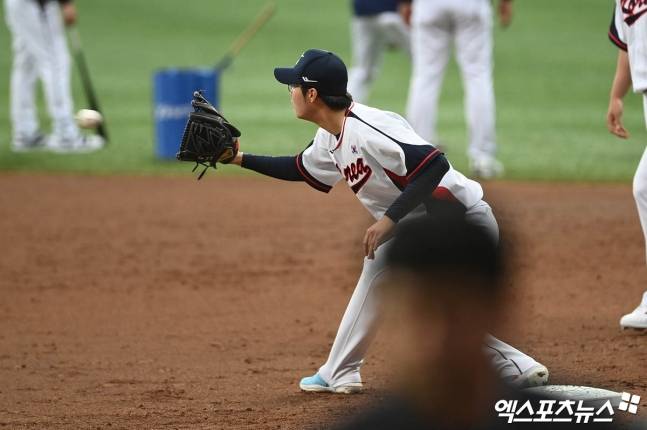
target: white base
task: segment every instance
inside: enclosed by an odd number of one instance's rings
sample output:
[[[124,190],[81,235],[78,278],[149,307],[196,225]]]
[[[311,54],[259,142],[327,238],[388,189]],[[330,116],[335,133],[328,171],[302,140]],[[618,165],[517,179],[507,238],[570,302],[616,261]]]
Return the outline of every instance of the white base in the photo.
[[[610,400],[613,407],[616,409],[621,400],[621,393],[599,388],[588,387],[584,386],[564,385],[548,385],[544,386],[528,388],[522,391],[539,397],[546,396],[559,400],[572,400],[577,401],[581,400],[586,402],[590,405],[601,405]]]

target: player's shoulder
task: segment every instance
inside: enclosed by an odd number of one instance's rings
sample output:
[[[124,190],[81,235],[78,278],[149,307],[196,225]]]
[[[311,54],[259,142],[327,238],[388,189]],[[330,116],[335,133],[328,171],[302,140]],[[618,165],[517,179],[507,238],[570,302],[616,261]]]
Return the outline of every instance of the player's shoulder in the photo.
[[[405,127],[409,125],[403,117],[396,113],[380,109],[357,103],[352,104],[347,115],[347,121],[346,128],[361,132],[368,128],[378,132],[384,128]]]
[[[348,123],[346,128],[349,134],[364,136],[366,140],[373,140],[388,141],[396,143],[403,142],[418,145],[429,144],[420,137],[403,117],[397,113],[379,109],[360,104],[354,104],[350,110]]]
[[[400,117],[399,115],[393,112],[388,111],[369,106],[364,104],[353,102],[349,109],[348,117],[362,121],[369,121],[380,120],[387,121],[393,118]]]
[[[336,140],[336,137],[332,134],[323,128],[319,127],[316,132],[315,135],[313,142],[316,143],[326,143],[326,144],[332,141]]]

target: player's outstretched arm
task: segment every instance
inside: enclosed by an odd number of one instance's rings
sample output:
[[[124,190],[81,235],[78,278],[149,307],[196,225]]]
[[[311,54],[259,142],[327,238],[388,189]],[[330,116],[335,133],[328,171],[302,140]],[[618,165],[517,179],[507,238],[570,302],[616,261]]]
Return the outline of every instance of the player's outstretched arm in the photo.
[[[236,157],[230,162],[232,163],[264,175],[283,180],[304,182],[313,188],[324,193],[328,193],[341,176],[335,165],[328,158],[327,164],[323,165],[313,166],[306,168],[306,157],[311,157],[308,162],[312,163],[312,155],[311,150],[314,140],[304,151],[296,155],[288,156],[267,156],[244,153],[238,149]]]
[[[295,156],[267,156],[248,154],[239,151],[235,158],[230,163],[235,164],[247,169],[253,170],[264,175],[283,180],[294,181],[305,181],[304,177],[300,174],[295,161]]]
[[[629,137],[629,133],[624,127],[622,122],[623,108],[623,99],[631,85],[631,77],[627,52],[623,50],[619,50],[616,71],[611,90],[606,122],[608,130],[613,134],[621,138],[625,139]]]

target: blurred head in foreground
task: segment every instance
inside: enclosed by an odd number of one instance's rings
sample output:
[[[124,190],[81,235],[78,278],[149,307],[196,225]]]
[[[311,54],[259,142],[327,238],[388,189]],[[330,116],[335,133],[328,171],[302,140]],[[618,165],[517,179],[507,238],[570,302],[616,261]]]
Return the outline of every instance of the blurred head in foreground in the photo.
[[[435,366],[442,368],[444,377],[459,378],[463,374],[462,367],[478,365],[483,354],[484,339],[487,333],[494,331],[502,311],[502,294],[504,289],[502,252],[491,232],[484,227],[470,222],[452,205],[438,205],[430,215],[416,219],[402,225],[388,252],[391,275],[386,292],[395,296],[391,302],[397,303],[397,314],[406,325],[407,344],[402,345],[409,366],[420,366],[429,369]]]
[[[402,224],[388,251],[390,276],[384,287],[391,306],[387,327],[397,330],[388,334],[395,355],[393,366],[398,372],[398,397],[412,413],[403,414],[412,422],[400,428],[419,428],[418,424],[432,424],[440,427],[457,428],[468,427],[490,421],[492,417],[494,400],[499,393],[500,381],[484,350],[485,337],[498,323],[504,286],[503,277],[503,256],[491,231],[484,226],[474,224],[465,219],[464,212],[450,204],[436,206],[431,214]]]

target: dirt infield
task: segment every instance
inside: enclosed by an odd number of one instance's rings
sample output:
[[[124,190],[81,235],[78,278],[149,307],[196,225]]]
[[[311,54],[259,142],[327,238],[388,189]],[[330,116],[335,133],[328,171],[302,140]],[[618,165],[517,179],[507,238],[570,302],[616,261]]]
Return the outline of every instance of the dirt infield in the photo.
[[[379,336],[362,372],[369,390],[358,396],[305,395],[298,391],[296,383],[323,362],[361,267],[360,242],[370,219],[350,191],[337,186],[328,197],[303,185],[250,178],[210,178],[200,183],[188,178],[141,178],[5,175],[0,176],[0,416],[2,428],[300,428],[321,424],[382,396],[389,377],[384,358],[388,347]],[[518,323],[505,339],[535,356],[551,369],[553,382],[588,384],[647,396],[647,335],[619,331],[618,316],[635,306],[646,284],[643,242],[629,186],[489,183],[486,196],[502,223],[505,240],[514,243],[519,274],[513,297]]]

